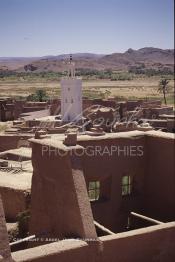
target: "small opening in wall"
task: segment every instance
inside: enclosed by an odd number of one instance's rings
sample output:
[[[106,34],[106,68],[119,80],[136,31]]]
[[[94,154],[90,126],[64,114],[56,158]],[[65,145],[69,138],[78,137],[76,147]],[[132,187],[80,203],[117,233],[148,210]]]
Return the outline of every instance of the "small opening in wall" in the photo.
[[[122,196],[126,196],[131,194],[132,192],[133,185],[132,184],[132,180],[131,176],[127,175],[126,175],[122,177]]]
[[[91,201],[95,201],[99,199],[100,193],[100,182],[98,181],[92,181],[94,182],[89,182],[88,192],[89,198]]]
[[[88,193],[90,201],[105,201],[110,200],[111,190],[111,176],[109,176],[104,179],[99,181],[90,181],[88,184]]]

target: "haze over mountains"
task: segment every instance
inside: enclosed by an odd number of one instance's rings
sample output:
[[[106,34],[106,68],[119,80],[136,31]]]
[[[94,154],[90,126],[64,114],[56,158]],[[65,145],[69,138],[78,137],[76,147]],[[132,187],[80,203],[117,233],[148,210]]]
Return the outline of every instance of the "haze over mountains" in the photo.
[[[166,67],[173,70],[174,66],[174,49],[162,49],[150,47],[146,47],[138,50],[129,49],[123,53],[115,53],[108,55],[103,55],[87,53],[79,53],[73,54],[73,59],[76,63],[76,68],[87,69],[105,70],[109,69],[116,70],[127,70],[132,67],[136,66],[143,66],[146,68],[162,69]],[[69,57],[69,54],[64,54],[56,56],[32,57],[4,57],[0,57],[0,70],[11,70],[19,72],[32,71],[36,72],[53,71],[55,72],[60,71],[64,71],[65,67],[64,61],[68,61]]]

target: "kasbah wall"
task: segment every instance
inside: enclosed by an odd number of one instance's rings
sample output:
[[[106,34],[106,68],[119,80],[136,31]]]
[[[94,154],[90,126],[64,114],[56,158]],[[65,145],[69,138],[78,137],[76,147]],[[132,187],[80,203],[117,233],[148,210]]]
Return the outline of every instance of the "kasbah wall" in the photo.
[[[173,159],[174,151],[174,139],[167,134],[151,131],[146,133],[138,132],[122,135],[108,135],[106,139],[98,138],[90,138],[86,139],[80,138],[77,145],[71,148],[64,146],[61,141],[52,142],[48,140],[43,141],[32,139],[33,154],[32,158],[34,170],[32,188],[32,205],[31,203],[32,216],[30,226],[30,234],[37,232],[38,234],[44,231],[51,237],[72,238],[78,237],[83,240],[76,241],[74,240],[65,240],[12,253],[13,261],[88,261],[102,261],[106,262],[111,261],[121,262],[154,261],[171,262],[175,261],[175,222],[168,222],[175,220],[175,188],[174,163]],[[129,146],[143,146],[143,155],[125,157],[125,155],[119,157],[106,155],[91,157],[86,154],[79,156],[75,155],[71,150],[83,150],[89,146],[94,146]],[[126,227],[129,211],[135,211],[169,223],[133,230],[128,232],[118,233],[123,231]],[[107,198],[103,201],[90,204],[86,187],[86,183],[97,180],[102,181],[102,191]],[[128,198],[123,198],[121,192],[121,176],[129,173],[134,176],[135,189],[132,195]],[[93,218],[97,221],[118,234],[110,236],[97,237],[95,228],[93,222]],[[55,151],[45,151],[43,156],[42,145],[50,145],[52,149],[59,149],[63,153],[67,152],[61,156],[55,156]],[[84,238],[92,238],[97,240],[92,243],[83,241]],[[106,179],[108,188],[103,183]],[[56,189],[58,185],[59,190]]]
[[[34,135],[22,135],[10,134],[8,135],[0,134],[0,152],[6,151],[7,150],[14,149],[18,148],[19,142],[20,140],[24,140],[26,141]]]
[[[94,218],[108,228],[116,232],[123,231],[126,226],[129,211],[135,211],[166,222],[175,220],[175,181],[174,150],[174,139],[170,139],[163,137],[147,135],[149,136],[136,137],[136,139],[126,138],[115,139],[100,141],[82,141],[78,142],[85,147],[89,145],[104,146],[110,147],[115,145],[123,149],[125,146],[129,148],[133,147],[137,148],[139,147],[143,148],[143,155],[142,157],[138,151],[138,156],[133,155],[129,157],[122,154],[118,158],[115,154],[110,157],[104,153],[104,156],[90,157],[85,156],[83,160],[84,172],[86,182],[99,180],[105,183],[109,181],[111,188],[111,196],[109,201],[105,201],[101,203],[92,202],[92,207]],[[134,192],[130,199],[122,197],[121,190],[121,179],[124,174],[128,174],[134,177]],[[124,223],[122,226],[121,221]]]

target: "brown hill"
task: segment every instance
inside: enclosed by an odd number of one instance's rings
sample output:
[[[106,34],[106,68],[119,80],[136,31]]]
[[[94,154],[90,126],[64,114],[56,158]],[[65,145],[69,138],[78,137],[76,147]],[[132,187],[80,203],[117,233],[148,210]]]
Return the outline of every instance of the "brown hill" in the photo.
[[[168,66],[173,67],[174,61],[174,50],[164,50],[156,48],[144,48],[137,50],[129,49],[124,53],[115,53],[101,58],[101,60],[106,66],[108,63],[109,67],[110,65],[114,68],[119,69],[127,69],[131,66],[138,66],[142,64],[144,64],[146,68],[154,67],[152,68],[157,68],[165,66]]]
[[[73,58],[76,63],[76,68],[88,69],[105,70],[109,69],[116,70],[127,70],[133,67],[137,67],[139,66],[147,68],[161,69],[165,67],[173,70],[174,62],[174,49],[167,49],[165,50],[157,48],[147,47],[137,50],[129,49],[123,53],[115,53],[108,55],[100,55],[84,53],[77,54],[73,54]],[[57,72],[58,71],[63,71],[65,68],[63,61],[68,59],[70,55],[61,55],[57,56],[50,56],[39,58],[19,58],[13,59],[7,58],[4,60],[0,58],[0,67],[6,66],[6,69],[11,69],[19,72],[24,71],[34,71],[38,72],[51,71]]]
[[[26,64],[31,63],[35,61],[41,59],[38,57],[39,58],[35,57],[18,57],[20,58],[16,57],[0,57],[0,70],[17,70],[19,68],[23,68]]]

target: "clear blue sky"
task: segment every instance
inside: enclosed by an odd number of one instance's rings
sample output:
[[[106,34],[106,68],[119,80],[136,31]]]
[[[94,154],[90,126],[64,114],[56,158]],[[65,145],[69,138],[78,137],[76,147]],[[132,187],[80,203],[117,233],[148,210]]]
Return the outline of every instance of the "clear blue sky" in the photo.
[[[173,0],[0,0],[0,56],[33,56],[56,55],[64,53],[84,52],[103,53],[123,52],[129,48],[138,49],[146,46],[150,46],[162,48],[173,48]]]

